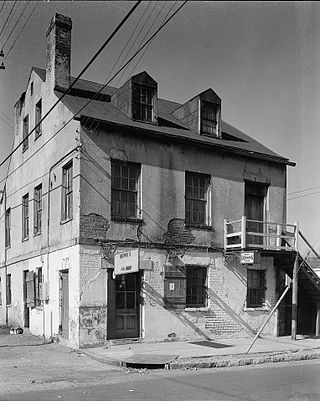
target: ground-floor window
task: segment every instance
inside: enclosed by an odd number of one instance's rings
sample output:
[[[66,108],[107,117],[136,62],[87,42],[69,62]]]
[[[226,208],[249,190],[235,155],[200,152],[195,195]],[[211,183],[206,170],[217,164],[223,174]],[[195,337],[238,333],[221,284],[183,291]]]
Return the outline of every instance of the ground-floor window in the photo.
[[[6,303],[7,305],[11,305],[12,300],[12,296],[11,279],[11,274],[9,274],[7,275],[6,288]]]
[[[265,278],[265,270],[261,270],[247,269],[247,307],[260,307],[264,306],[265,300],[265,293],[266,289]]]
[[[207,275],[207,268],[203,266],[165,266],[164,293],[164,302],[166,307],[178,308],[199,307],[205,307],[207,298],[207,289],[206,285]]]

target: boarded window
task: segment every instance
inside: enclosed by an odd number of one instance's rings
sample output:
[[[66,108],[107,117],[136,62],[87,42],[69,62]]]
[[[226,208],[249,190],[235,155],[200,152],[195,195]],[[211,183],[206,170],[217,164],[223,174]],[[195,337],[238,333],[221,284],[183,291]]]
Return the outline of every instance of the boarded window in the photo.
[[[261,270],[247,269],[247,307],[262,307],[265,302],[265,293],[266,289],[265,284],[265,270]]]
[[[63,167],[62,172],[62,221],[72,219],[73,211],[73,166],[72,161],[67,164],[67,165]]]
[[[164,293],[164,302],[167,308],[206,307],[207,292],[206,285],[207,268],[202,266],[165,266]]]
[[[12,296],[11,281],[11,274],[9,274],[7,275],[6,286],[6,303],[7,305],[11,305],[12,300]]]
[[[138,214],[138,181],[140,173],[140,165],[133,163],[126,163],[118,161],[112,161],[112,194],[111,211],[112,217],[131,218],[137,218]]]
[[[35,307],[35,275],[33,271],[31,272],[27,272],[26,277],[26,290],[27,306],[33,308],[31,307]]]

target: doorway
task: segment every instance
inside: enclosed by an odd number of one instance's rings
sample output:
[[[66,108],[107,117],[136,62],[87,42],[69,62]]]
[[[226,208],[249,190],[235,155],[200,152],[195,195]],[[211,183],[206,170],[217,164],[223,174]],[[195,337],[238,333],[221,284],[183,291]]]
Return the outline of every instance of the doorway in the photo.
[[[30,326],[30,310],[28,306],[27,289],[27,282],[28,270],[24,270],[23,273],[23,308],[24,326],[25,328],[29,328]]]
[[[112,272],[109,272],[108,279],[108,339],[135,338],[139,337],[140,331],[140,310],[141,272],[131,273],[117,276],[113,279]]]
[[[60,304],[60,321],[59,332],[62,337],[67,338],[69,337],[69,271],[65,270],[60,272],[59,294]]]
[[[263,238],[264,231],[264,224],[261,222],[265,221],[265,207],[266,209],[265,201],[268,187],[264,184],[253,182],[245,181],[245,215],[247,219],[247,226],[246,228],[247,232],[256,233],[247,236],[247,244],[250,245],[256,245],[254,244],[263,245],[264,236]]]

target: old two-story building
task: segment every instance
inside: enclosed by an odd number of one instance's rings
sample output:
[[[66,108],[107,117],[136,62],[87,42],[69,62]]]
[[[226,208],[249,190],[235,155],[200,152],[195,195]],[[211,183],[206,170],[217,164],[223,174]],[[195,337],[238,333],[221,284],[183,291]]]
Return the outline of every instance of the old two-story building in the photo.
[[[158,98],[158,82],[145,71],[129,78],[123,86],[116,88],[81,79],[75,82],[71,75],[71,19],[56,13],[47,31],[47,52],[46,69],[32,68],[25,90],[15,105],[14,147],[21,146],[12,154],[1,205],[1,242],[0,263],[1,293],[0,322],[25,328],[48,339],[58,338],[66,344],[75,347],[102,343],[110,339],[137,338],[152,341],[171,339],[213,339],[217,336],[251,334],[257,331],[279,298],[285,286],[285,272],[292,276],[298,227],[286,223],[286,199],[287,167],[295,165],[222,120],[222,101],[213,89],[209,89],[180,104]],[[271,317],[264,332],[273,335],[288,334],[291,313],[290,302]],[[316,322],[317,283],[311,272],[311,280],[298,290],[306,293],[302,314],[313,306],[311,321]],[[60,97],[60,102],[50,110]]]

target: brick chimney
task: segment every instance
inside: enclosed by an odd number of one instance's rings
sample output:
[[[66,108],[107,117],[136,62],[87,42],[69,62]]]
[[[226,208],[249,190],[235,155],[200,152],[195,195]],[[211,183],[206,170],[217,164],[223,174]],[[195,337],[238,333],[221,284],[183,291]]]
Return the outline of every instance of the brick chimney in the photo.
[[[70,83],[71,59],[71,36],[72,22],[70,18],[57,13],[56,13],[51,22],[46,34],[47,42],[47,54],[46,77],[46,81],[51,90],[56,89],[65,90],[69,87]]]

